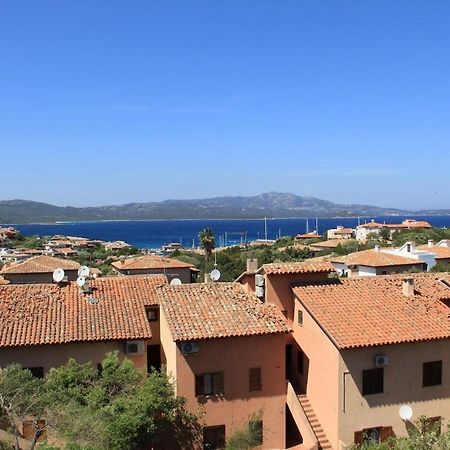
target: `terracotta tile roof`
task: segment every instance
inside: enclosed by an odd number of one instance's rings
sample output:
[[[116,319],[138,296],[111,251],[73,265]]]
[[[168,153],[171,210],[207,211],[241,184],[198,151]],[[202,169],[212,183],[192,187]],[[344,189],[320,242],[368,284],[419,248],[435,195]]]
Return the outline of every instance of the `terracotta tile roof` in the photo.
[[[367,223],[359,225],[358,228],[381,228],[387,226],[384,224],[379,223],[372,221]]]
[[[418,221],[410,219],[406,219],[400,224],[388,224],[384,225],[388,228],[393,229],[415,229],[430,228],[432,227],[429,222],[425,221]]]
[[[436,256],[436,261],[439,261],[439,259],[450,259],[450,247],[445,247],[436,245],[430,246],[426,245],[422,245],[417,247],[417,249],[422,250],[428,251],[434,253]]]
[[[319,238],[322,236],[316,232],[309,232],[311,233],[297,234],[295,237],[294,235],[294,239],[314,239]]]
[[[144,256],[135,257],[121,261],[115,262],[111,264],[119,270],[134,270],[157,269],[182,268],[193,268],[194,265],[171,258],[164,257],[157,255],[142,255]]]
[[[445,305],[450,302],[450,274],[439,274],[426,273],[413,275],[415,287],[413,296],[409,297],[402,294],[402,281],[404,277],[399,275],[342,279],[294,287],[293,292],[300,301],[325,331],[338,348],[360,347],[449,338],[450,334],[450,307]],[[449,285],[445,284],[442,279],[447,280]]]
[[[174,340],[180,341],[269,334],[278,333],[285,333],[290,331],[285,318],[275,305],[260,302],[253,294],[245,292],[245,288],[237,283],[209,283],[207,284],[189,284],[177,286],[167,286],[158,290],[161,304]]]
[[[332,240],[323,241],[311,244],[308,246],[312,249],[333,249],[337,247],[339,245],[348,245],[351,243],[355,242],[354,240],[350,239],[330,239]]]
[[[81,293],[74,282],[61,287],[55,284],[36,284],[0,286],[0,347],[20,346],[93,341],[144,339],[152,337],[145,311],[144,303],[156,303],[156,287],[163,279],[156,277],[107,277],[91,280],[92,293]],[[88,298],[97,298],[98,303],[89,303]]]
[[[39,255],[41,256],[32,257],[22,262],[8,265],[5,265],[0,272],[1,273],[6,273],[10,274],[17,273],[51,273],[58,268],[62,268],[65,270],[78,270],[81,265],[77,262],[69,260],[57,258],[45,255]]]
[[[338,228],[336,229],[330,230],[328,231],[332,231],[333,234],[337,235],[341,234],[345,235],[347,234],[351,234],[353,233],[353,229],[351,228]]]
[[[381,250],[370,249],[365,251],[355,252],[345,256],[339,257],[332,257],[331,262],[343,263],[348,266],[353,265],[359,266],[376,267],[399,266],[403,265],[408,266],[422,264],[425,262],[420,260],[385,252]]]
[[[329,262],[310,262],[307,260],[302,262],[277,263],[265,264],[257,271],[262,272],[266,274],[291,274],[322,273],[327,273],[335,271],[333,267]]]

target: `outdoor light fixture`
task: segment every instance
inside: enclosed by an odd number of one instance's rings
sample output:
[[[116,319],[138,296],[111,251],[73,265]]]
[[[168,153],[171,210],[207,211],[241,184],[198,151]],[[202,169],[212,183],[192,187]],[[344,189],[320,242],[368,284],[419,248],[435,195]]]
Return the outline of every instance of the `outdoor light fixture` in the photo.
[[[407,421],[410,420],[413,414],[413,412],[412,408],[408,405],[402,405],[399,410],[399,414],[401,418],[403,421]]]

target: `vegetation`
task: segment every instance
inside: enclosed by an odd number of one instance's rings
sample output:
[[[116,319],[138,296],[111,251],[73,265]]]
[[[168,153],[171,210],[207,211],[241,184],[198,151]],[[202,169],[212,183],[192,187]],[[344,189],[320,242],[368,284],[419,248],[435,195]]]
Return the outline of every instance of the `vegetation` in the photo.
[[[193,448],[200,435],[200,426],[196,417],[184,409],[185,400],[176,396],[171,383],[167,376],[158,372],[151,372],[147,378],[128,360],[120,361],[116,353],[109,353],[103,361],[100,370],[96,370],[91,363],[79,364],[72,359],[64,366],[51,370],[45,380],[34,379],[28,370],[21,369],[18,365],[9,366],[1,371],[0,386],[0,418],[7,418],[12,433],[18,434],[17,425],[25,415],[32,415],[37,418],[45,417],[48,431],[64,441],[66,450],[130,450],[153,447],[164,449],[178,448],[183,449]],[[13,410],[8,406],[12,399],[15,406]],[[40,434],[36,426],[36,437]]]
[[[211,228],[205,228],[199,233],[199,237],[201,245],[205,252],[205,263],[206,271],[208,268],[208,261],[211,256],[215,246],[215,237],[213,233]]]
[[[432,229],[414,230],[407,230],[395,231],[392,236],[393,246],[398,247],[409,241],[414,241],[418,245],[427,244],[428,240],[432,240],[436,243],[443,239],[450,239],[450,229],[442,228],[430,228]]]
[[[245,429],[236,431],[227,441],[225,446],[225,450],[251,450],[256,448],[260,446],[263,440],[263,432],[261,418],[261,414],[259,413],[253,417],[252,417],[248,425]]]
[[[417,421],[408,428],[408,436],[404,437],[393,437],[384,442],[380,443],[368,440],[362,444],[350,446],[350,450],[450,450],[450,430],[443,433],[440,432],[441,428],[441,423],[431,423],[424,417],[420,417]]]

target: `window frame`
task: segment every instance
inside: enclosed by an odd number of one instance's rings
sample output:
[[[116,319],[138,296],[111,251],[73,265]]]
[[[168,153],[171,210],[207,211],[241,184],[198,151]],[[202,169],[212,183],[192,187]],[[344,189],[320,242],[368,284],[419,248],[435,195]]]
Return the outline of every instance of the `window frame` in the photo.
[[[257,392],[262,391],[262,371],[261,367],[256,367],[258,368],[249,368],[249,392]]]
[[[224,384],[224,374],[223,370],[218,372],[208,372],[196,375],[195,376],[195,396],[198,397],[219,396],[224,394],[225,389]]]
[[[437,360],[435,361],[431,361],[423,362],[422,375],[422,387],[429,387],[442,385],[443,365],[442,360]],[[436,372],[436,367],[439,367],[439,372]]]
[[[384,367],[368,369],[362,370],[362,382],[361,391],[363,396],[380,394],[384,392]],[[376,376],[381,376],[381,380],[376,380]]]

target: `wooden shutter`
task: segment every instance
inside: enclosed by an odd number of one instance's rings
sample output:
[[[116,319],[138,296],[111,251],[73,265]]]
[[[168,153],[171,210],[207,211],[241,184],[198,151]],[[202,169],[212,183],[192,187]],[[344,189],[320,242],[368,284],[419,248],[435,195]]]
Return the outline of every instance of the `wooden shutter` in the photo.
[[[354,434],[354,443],[356,444],[360,444],[360,446],[363,442],[363,432],[361,429],[360,431],[356,431]]]
[[[250,369],[249,370],[249,391],[260,391],[262,390],[261,369],[262,368],[252,368]]]
[[[393,431],[392,426],[389,426],[385,427],[381,427],[381,431],[380,440],[381,442],[385,442],[390,439],[393,435]]]

